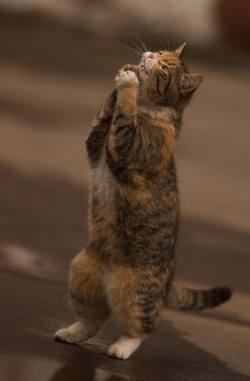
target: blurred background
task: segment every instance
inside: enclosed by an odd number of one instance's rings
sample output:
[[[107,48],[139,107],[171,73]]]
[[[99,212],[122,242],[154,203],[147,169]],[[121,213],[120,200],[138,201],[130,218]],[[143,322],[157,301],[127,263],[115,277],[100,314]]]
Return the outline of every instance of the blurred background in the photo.
[[[88,167],[84,145],[94,113],[114,85],[115,74],[124,63],[137,63],[141,57],[128,50],[127,46],[135,48],[140,37],[150,49],[176,48],[178,44],[187,41],[186,59],[192,71],[204,74],[205,78],[190,107],[186,110],[183,128],[176,150],[181,198],[181,226],[178,246],[179,276],[185,280],[208,284],[216,282],[231,284],[237,291],[250,292],[248,276],[250,232],[249,177],[249,100],[250,4],[249,0],[193,0],[178,2],[171,0],[159,0],[155,2],[101,0],[0,0],[0,175],[1,181],[0,220],[1,267],[66,281],[68,266],[72,256],[84,246],[88,239],[87,227]]]
[[[246,281],[248,273],[250,216],[249,193],[249,102],[250,2],[246,0],[209,0],[178,2],[173,0],[152,2],[138,1],[90,0],[0,0],[0,145],[0,162],[1,194],[0,205],[1,225],[0,234],[2,266],[38,273],[65,281],[69,262],[73,255],[85,245],[87,240],[87,207],[88,167],[84,145],[94,113],[114,85],[115,74],[124,63],[138,63],[140,56],[130,52],[126,46],[135,47],[140,37],[150,49],[175,48],[185,40],[188,44],[186,59],[192,71],[204,74],[205,78],[190,107],[186,110],[182,135],[175,150],[178,168],[182,218],[178,249],[179,275],[185,279],[204,283],[225,282],[242,291],[250,291],[250,285]]]
[[[179,261],[179,276],[186,280],[210,284],[215,282],[231,284],[238,291],[249,292],[250,286],[248,281],[250,215],[249,194],[249,136],[250,1],[246,0],[193,0],[178,2],[171,0],[160,0],[156,2],[100,0],[0,0],[0,173],[1,185],[0,216],[1,266],[66,281],[68,266],[72,256],[86,244],[88,238],[87,227],[88,167],[84,145],[91,121],[97,109],[114,85],[114,78],[118,69],[126,63],[137,63],[141,56],[130,52],[126,46],[136,48],[137,37],[142,39],[149,49],[176,48],[178,44],[187,41],[186,59],[192,71],[204,74],[204,80],[185,114],[182,132],[176,150],[181,198],[181,225],[177,257]]]
[[[65,323],[62,316],[67,316],[66,288],[69,263],[73,257],[87,242],[88,165],[84,145],[95,112],[114,86],[114,78],[120,67],[127,63],[138,63],[141,56],[131,52],[127,47],[136,48],[140,37],[150,50],[173,49],[187,40],[186,59],[191,72],[204,74],[204,80],[185,113],[182,131],[175,153],[177,163],[181,204],[181,221],[177,251],[178,265],[177,277],[187,284],[195,286],[230,285],[235,291],[234,300],[215,312],[208,312],[208,316],[212,316],[248,326],[250,313],[249,253],[250,241],[250,180],[249,173],[250,149],[249,85],[250,81],[250,0],[190,0],[186,1],[164,0],[151,1],[79,0],[0,0],[0,245],[1,307],[5,306],[1,316],[6,348],[16,348],[15,339],[7,338],[18,318],[26,326],[31,324],[31,330],[17,331],[20,349],[29,337],[29,351],[36,353],[38,347],[32,347],[34,335],[41,348],[43,344],[42,338],[51,336],[53,330]],[[244,353],[239,333],[235,327],[230,331],[235,333],[235,341],[231,340],[229,359],[233,363],[232,348],[241,355],[232,368],[249,372],[249,361],[244,361]],[[222,357],[227,352],[224,348],[219,351]],[[13,304],[18,312],[13,315]],[[58,323],[59,309],[62,314]],[[209,343],[209,338],[202,342]]]

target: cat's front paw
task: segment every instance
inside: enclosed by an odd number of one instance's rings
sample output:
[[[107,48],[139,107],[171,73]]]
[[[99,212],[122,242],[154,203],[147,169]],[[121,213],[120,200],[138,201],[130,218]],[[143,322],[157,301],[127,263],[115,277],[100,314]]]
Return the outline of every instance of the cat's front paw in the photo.
[[[124,69],[120,70],[115,78],[116,84],[117,84],[117,88],[133,85],[137,86],[139,82],[137,76],[134,71],[130,70],[126,70],[126,66]]]
[[[82,324],[79,320],[77,322],[67,327],[61,329],[57,331],[54,335],[54,339],[57,341],[73,344],[79,343],[80,342],[86,340],[96,332],[93,332]]]

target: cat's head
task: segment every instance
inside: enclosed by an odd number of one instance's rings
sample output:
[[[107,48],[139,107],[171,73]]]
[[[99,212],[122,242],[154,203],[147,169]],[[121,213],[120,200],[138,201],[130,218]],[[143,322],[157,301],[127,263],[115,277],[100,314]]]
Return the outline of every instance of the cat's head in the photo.
[[[162,106],[179,107],[177,106],[184,107],[188,101],[190,97],[198,87],[202,80],[202,76],[198,74],[190,74],[188,71],[187,66],[183,63],[182,58],[186,43],[185,43],[173,52],[170,51],[148,52],[143,53],[141,61],[137,68],[137,71],[140,84],[140,93],[144,99]]]

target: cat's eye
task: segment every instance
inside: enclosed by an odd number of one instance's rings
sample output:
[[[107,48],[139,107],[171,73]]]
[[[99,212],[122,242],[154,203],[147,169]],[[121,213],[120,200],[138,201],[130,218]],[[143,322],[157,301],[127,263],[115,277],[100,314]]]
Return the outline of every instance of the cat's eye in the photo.
[[[162,69],[164,73],[168,73],[168,66],[167,65],[164,65],[163,64]]]
[[[157,54],[161,55],[164,53],[160,52]]]

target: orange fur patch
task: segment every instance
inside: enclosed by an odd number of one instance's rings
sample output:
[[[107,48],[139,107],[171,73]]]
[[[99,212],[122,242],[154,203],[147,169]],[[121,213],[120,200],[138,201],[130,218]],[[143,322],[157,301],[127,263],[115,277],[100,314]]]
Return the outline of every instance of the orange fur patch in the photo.
[[[109,311],[104,291],[104,285],[101,272],[102,264],[98,259],[98,257],[89,255],[85,251],[81,251],[75,258],[72,263],[70,273],[70,287],[71,305],[79,317],[89,320],[96,319],[105,319]]]
[[[170,52],[166,52],[163,54],[158,56],[159,61],[165,62],[172,66],[178,66],[180,65],[180,61],[178,57],[174,54]]]

